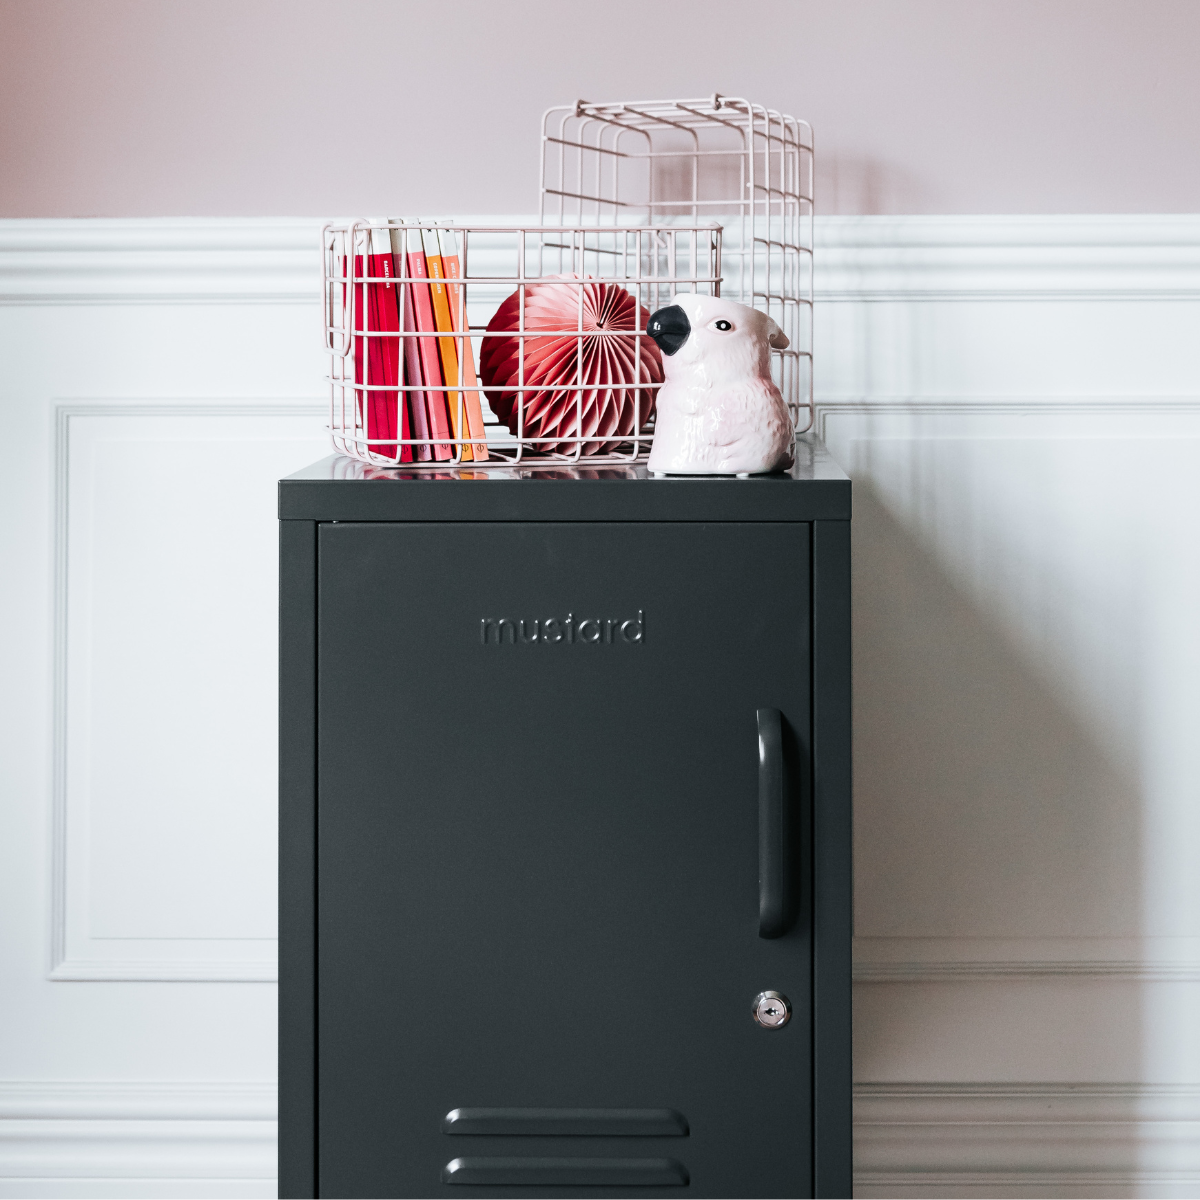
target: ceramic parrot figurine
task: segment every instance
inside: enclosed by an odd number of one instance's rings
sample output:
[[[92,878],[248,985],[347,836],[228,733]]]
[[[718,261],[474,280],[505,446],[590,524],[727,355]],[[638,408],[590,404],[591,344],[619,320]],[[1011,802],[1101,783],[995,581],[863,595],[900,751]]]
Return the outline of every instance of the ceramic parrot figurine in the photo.
[[[658,394],[655,430],[648,466],[654,474],[754,474],[785,470],[793,464],[794,423],[770,372],[770,349],[786,349],[789,340],[770,316],[750,307],[720,298],[689,293],[675,295],[671,305],[652,313],[646,330],[662,351],[665,381]]]

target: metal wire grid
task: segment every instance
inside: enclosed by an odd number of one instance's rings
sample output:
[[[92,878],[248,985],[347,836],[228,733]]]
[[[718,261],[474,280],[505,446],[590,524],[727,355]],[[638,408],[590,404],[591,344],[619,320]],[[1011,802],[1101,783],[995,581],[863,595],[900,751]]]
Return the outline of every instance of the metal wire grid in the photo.
[[[725,230],[721,295],[769,312],[789,338],[789,349],[773,352],[773,373],[800,433],[811,427],[813,416],[813,269],[814,145],[810,124],[743,99],[714,95],[704,99],[608,103],[585,103],[549,109],[543,116],[540,220],[564,225],[699,224],[706,218],[721,221]]]
[[[389,385],[355,377],[355,342],[359,343],[358,361],[368,363],[371,339],[452,337],[460,364],[468,337],[477,363],[484,337],[514,337],[519,344],[517,384],[503,390],[516,393],[517,428],[514,434],[494,423],[487,425],[488,462],[498,466],[534,461],[597,465],[630,463],[647,454],[653,433],[640,409],[640,391],[656,390],[661,384],[639,382],[643,340],[647,335],[640,317],[637,330],[608,331],[583,328],[583,289],[598,280],[620,283],[647,312],[666,305],[677,291],[720,294],[722,237],[721,226],[597,226],[463,227],[448,224],[363,221],[324,225],[321,236],[324,343],[329,362],[330,427],[335,450],[376,466],[436,472],[456,467],[463,460],[464,446],[480,442],[468,434],[465,419],[466,394],[483,390],[467,383],[431,388],[418,381]],[[429,283],[408,273],[407,262],[395,262],[396,274],[390,278],[359,273],[369,265],[372,230],[453,231],[459,239],[461,270],[454,334],[405,329],[402,304],[398,332],[371,328],[366,285]],[[632,436],[622,438],[584,433],[583,392],[597,388],[583,380],[582,339],[605,336],[635,338],[634,420]],[[526,394],[546,391],[546,383],[525,384],[525,343],[536,338],[560,337],[571,333],[579,339],[575,383],[553,385],[554,392],[573,391],[576,396],[575,432],[542,437],[528,434],[525,425]],[[458,418],[453,425],[465,437],[369,437],[367,412],[371,392],[403,394],[430,391],[443,392]],[[577,278],[555,281],[555,286],[576,289],[576,322],[562,329],[525,330],[526,287],[563,274]],[[488,333],[485,326],[501,300],[516,291],[519,295],[517,331]],[[428,447],[431,455],[448,446],[449,458],[399,463],[395,446]],[[618,441],[614,453],[583,455],[585,443]],[[566,442],[574,447],[569,454],[556,449]],[[609,394],[626,387],[599,388]]]

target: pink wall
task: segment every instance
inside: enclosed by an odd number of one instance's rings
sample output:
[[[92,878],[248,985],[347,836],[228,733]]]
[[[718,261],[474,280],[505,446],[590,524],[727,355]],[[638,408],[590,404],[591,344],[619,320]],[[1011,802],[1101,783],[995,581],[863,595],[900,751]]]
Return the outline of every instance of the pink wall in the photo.
[[[539,113],[557,102],[725,94],[746,96],[812,121],[819,141],[819,210],[848,213],[1200,212],[1200,4],[1192,0],[689,0],[439,0],[427,3],[303,0],[0,0],[0,216],[357,215],[386,211],[524,213],[535,209]]]

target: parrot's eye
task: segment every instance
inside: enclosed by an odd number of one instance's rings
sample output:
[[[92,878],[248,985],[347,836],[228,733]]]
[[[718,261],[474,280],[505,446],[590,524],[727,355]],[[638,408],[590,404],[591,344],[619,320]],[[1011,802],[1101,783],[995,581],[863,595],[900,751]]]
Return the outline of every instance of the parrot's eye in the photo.
[[[724,332],[732,330],[733,326],[728,320],[723,319],[719,319],[713,322],[713,327],[717,330]]]

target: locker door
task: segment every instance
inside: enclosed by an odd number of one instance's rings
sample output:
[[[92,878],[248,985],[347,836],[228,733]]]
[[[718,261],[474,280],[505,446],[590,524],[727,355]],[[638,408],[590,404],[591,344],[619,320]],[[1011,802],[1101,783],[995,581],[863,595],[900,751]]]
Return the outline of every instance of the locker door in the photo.
[[[323,1196],[803,1196],[811,1190],[811,955],[807,865],[810,612],[809,526],[801,524],[323,524],[318,537],[318,1179]],[[759,869],[777,873],[781,856],[792,872],[794,903],[782,936],[761,937],[767,904]],[[756,995],[770,989],[790,999],[791,1021],[768,1030],[751,1015]],[[782,766],[793,833],[782,832],[766,808]],[[759,709],[782,713],[782,749],[759,745]]]

